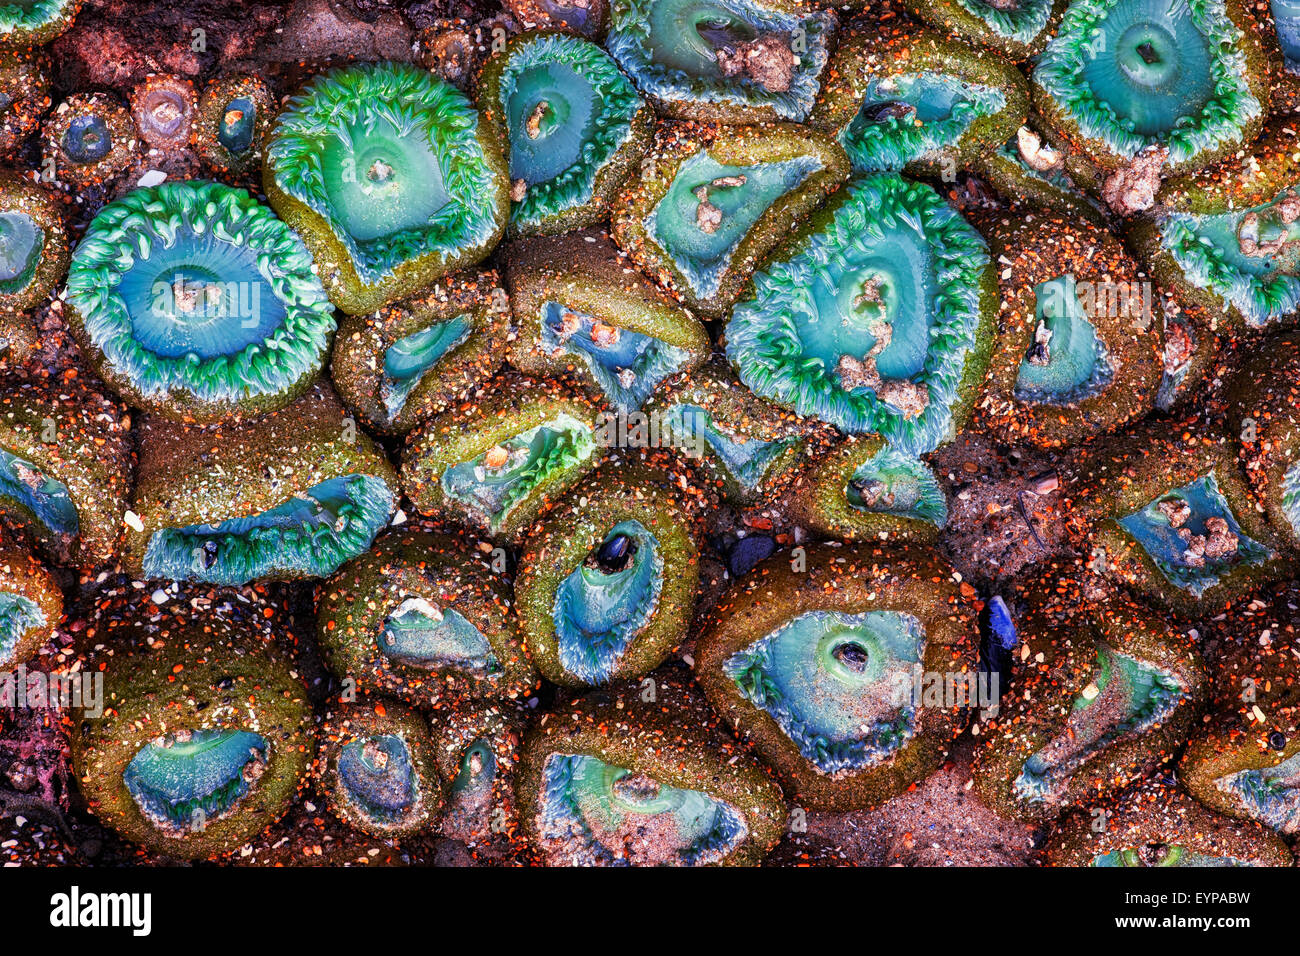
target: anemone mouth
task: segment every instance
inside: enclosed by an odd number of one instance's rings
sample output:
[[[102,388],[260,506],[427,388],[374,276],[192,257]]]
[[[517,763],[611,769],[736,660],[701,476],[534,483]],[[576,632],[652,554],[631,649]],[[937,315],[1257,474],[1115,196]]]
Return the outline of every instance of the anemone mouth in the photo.
[[[94,165],[105,159],[113,149],[113,131],[103,117],[92,113],[86,113],[71,120],[60,141],[60,145],[65,156],[73,163],[79,165]]]
[[[9,0],[0,6],[0,39],[11,40],[17,39],[12,34],[23,34],[45,28],[65,19],[70,21],[82,0]]]
[[[67,486],[49,475],[37,465],[4,449],[0,449],[0,499],[8,500],[19,507],[53,537],[63,540],[73,540],[79,535],[80,523],[78,511]]]
[[[129,762],[123,773],[124,782],[142,815],[158,830],[169,836],[182,837],[236,811],[238,804],[257,784],[268,765],[269,742],[258,734],[243,730],[201,729],[171,733],[145,744]]]
[[[810,176],[824,168],[820,160],[808,154],[785,160],[740,166],[720,164],[704,149],[682,162],[667,189],[642,222],[648,236],[673,265],[699,299],[717,295],[739,246],[765,212],[781,197],[798,189]]]
[[[743,814],[731,805],[702,791],[677,788],[648,775],[587,755],[552,753],[545,760],[538,812],[541,834],[549,849],[570,859],[576,865],[699,866],[718,862],[734,852],[745,840],[749,831]]]
[[[599,46],[578,38],[558,34],[538,36],[513,48],[501,76],[495,97],[506,119],[509,142],[509,164],[511,181],[523,180],[527,187],[524,199],[513,206],[512,221],[516,224],[532,224],[588,202],[593,196],[597,176],[632,138],[636,118],[645,105],[631,84]]]
[[[1136,739],[1161,724],[1190,697],[1186,683],[1166,669],[1103,645],[1098,645],[1096,666],[1090,682],[1074,700],[1065,726],[1048,744],[1028,758],[1012,787],[1017,796],[1034,803],[1059,801],[1075,773],[1083,764],[1111,746]]]
[[[15,296],[27,289],[31,284],[41,263],[47,244],[46,230],[31,216],[21,211],[0,212],[0,295]]]
[[[398,734],[378,734],[348,742],[341,747],[337,759],[337,770],[341,794],[355,810],[376,826],[385,827],[397,826],[411,819],[419,812],[421,801],[420,783],[408,743]]]
[[[1048,44],[1034,71],[1034,78],[1089,140],[1101,141],[1113,152],[1130,159],[1150,144],[1166,144],[1171,164],[1188,162],[1208,150],[1241,140],[1243,124],[1263,115],[1263,108],[1245,80],[1249,70],[1241,45],[1244,35],[1229,16],[1222,0],[1081,0],[1069,6],[1056,36]]]
[[[898,753],[917,733],[917,704],[911,691],[925,646],[924,626],[913,615],[894,611],[872,611],[856,614],[833,611],[812,611],[797,616],[725,660],[721,672],[734,682],[742,697],[768,714],[818,772],[836,780],[879,764]]]
[[[1139,846],[1119,849],[1095,856],[1090,865],[1097,867],[1231,867],[1250,865],[1236,857],[1198,853],[1185,846],[1152,843]]]
[[[1261,564],[1274,558],[1274,551],[1245,535],[1218,485],[1214,472],[1210,472],[1197,480],[1168,492],[1138,511],[1118,519],[1119,524],[1141,548],[1168,582],[1198,598],[1239,566]]]
[[[1283,190],[1273,201],[1249,208],[1213,214],[1172,213],[1160,228],[1160,245],[1175,261],[1190,284],[1214,292],[1235,307],[1251,327],[1261,328],[1300,309],[1300,225],[1295,220],[1295,186]]]
[[[1078,296],[1074,275],[1066,274],[1035,286],[1035,340],[1019,367],[1013,393],[1015,400],[1025,403],[1072,407],[1103,392],[1114,379],[1115,363],[1090,320]]]
[[[143,561],[144,574],[150,578],[202,581],[217,584],[235,585],[278,575],[319,576],[331,574],[346,561],[366,551],[391,514],[396,496],[383,478],[362,474],[351,474],[328,479],[286,502],[252,516],[157,530],[150,537]]]
[[[494,203],[483,200],[498,193],[499,183],[478,140],[478,116],[469,102],[456,89],[413,67],[397,63],[343,68],[317,78],[280,113],[266,153],[278,188],[325,220],[331,233],[347,252],[357,275],[370,284],[390,276],[401,264],[433,253],[450,259],[466,248],[487,245],[497,233]]]
[[[860,108],[837,137],[850,158],[854,172],[900,171],[910,163],[943,148],[956,146],[977,119],[997,114],[1006,107],[1006,95],[995,87],[965,81],[957,77],[938,72],[918,72],[871,78],[864,89]]]
[[[1049,24],[1053,8],[1053,0],[1023,0],[1010,4],[1001,3],[995,5],[984,0],[954,0],[959,7],[985,24],[995,35],[1025,44],[1031,44]]]
[[[664,425],[674,445],[691,453],[703,454],[706,449],[742,491],[749,492],[758,488],[774,464],[801,441],[797,437],[768,441],[730,433],[718,424],[707,410],[697,405],[678,403],[667,409]]]
[[[468,339],[474,330],[473,318],[466,313],[434,324],[399,339],[385,349],[383,360],[383,377],[381,381],[381,400],[391,418],[400,415],[412,393],[439,364]]]
[[[662,381],[685,367],[693,353],[654,336],[611,325],[592,315],[577,311],[552,300],[543,305],[540,320],[542,348],[552,354],[567,353],[580,359],[596,384],[615,407],[624,412],[637,410]]]
[[[1213,784],[1220,791],[1230,796],[1239,808],[1252,818],[1284,834],[1290,835],[1300,832],[1300,754],[1291,757],[1270,768],[1237,771],[1216,779]]]
[[[515,509],[540,485],[557,472],[570,470],[590,458],[596,449],[591,427],[567,414],[560,414],[543,424],[522,432],[471,459],[448,467],[440,478],[441,489],[447,497],[463,506],[481,519],[493,533],[498,533]]]
[[[1300,5],[1292,0],[1271,0],[1270,7],[1285,68],[1292,73],[1300,73]]]
[[[384,620],[377,642],[382,654],[395,663],[424,670],[452,669],[479,677],[492,677],[501,673],[503,669],[486,636],[457,610],[438,608],[426,599],[417,597],[404,599]]]
[[[133,192],[101,210],[74,254],[66,288],[84,334],[114,373],[150,400],[166,401],[179,390],[205,402],[229,404],[289,394],[295,385],[320,371],[335,328],[332,308],[304,245],[269,211],[243,190],[212,183],[175,183]]]
[[[861,512],[891,515],[925,521],[941,530],[947,523],[948,509],[946,496],[930,468],[921,459],[885,447],[853,471],[844,490],[845,497],[850,507]]]
[[[9,592],[0,592],[0,666],[5,666],[12,661],[16,647],[26,634],[35,628],[43,627],[48,623],[45,612],[30,598]]]
[[[826,13],[796,16],[740,0],[616,0],[611,6],[606,48],[642,91],[666,103],[772,110],[780,119],[803,122],[811,108],[819,88],[819,78],[828,57],[828,42],[834,20]],[[772,69],[746,69],[745,57],[751,51],[758,52]],[[793,52],[796,33],[804,38],[803,51]],[[783,51],[778,62],[777,46]]]
[[[952,410],[983,318],[982,283],[990,261],[985,241],[927,185],[909,183],[892,173],[860,178],[849,185],[844,199],[793,247],[792,252],[755,273],[753,297],[734,306],[726,331],[726,355],[746,385],[761,396],[852,433],[873,432],[885,436],[899,449],[918,454],[936,448],[952,427]]]
[[[580,565],[566,576],[556,591],[553,616],[559,663],[568,673],[591,685],[607,680],[634,641],[651,622],[658,607],[663,584],[664,563],[658,539],[637,520],[617,523]]]

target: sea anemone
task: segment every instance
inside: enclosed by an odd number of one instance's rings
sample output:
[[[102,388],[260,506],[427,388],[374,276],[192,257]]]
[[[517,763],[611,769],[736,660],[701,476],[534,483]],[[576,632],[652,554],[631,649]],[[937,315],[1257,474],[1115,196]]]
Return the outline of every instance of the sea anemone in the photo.
[[[205,162],[216,171],[243,175],[255,168],[261,160],[265,136],[270,127],[275,108],[270,89],[260,77],[246,74],[231,74],[214,79],[205,90],[199,104],[195,133],[198,151]]]
[[[60,204],[51,194],[14,173],[0,170],[0,312],[16,313],[34,309],[44,303],[64,276],[69,264],[68,242]]]
[[[11,49],[30,49],[48,44],[70,28],[84,0],[9,0],[0,7],[0,47]]]
[[[36,558],[5,532],[0,531],[0,670],[7,670],[32,658],[51,637],[63,613],[64,602],[62,593],[54,577]]]
[[[140,150],[130,113],[112,96],[103,93],[76,94],[63,102],[46,121],[43,132],[44,157],[42,164],[46,176],[76,186],[99,184],[115,177],[131,164]]]

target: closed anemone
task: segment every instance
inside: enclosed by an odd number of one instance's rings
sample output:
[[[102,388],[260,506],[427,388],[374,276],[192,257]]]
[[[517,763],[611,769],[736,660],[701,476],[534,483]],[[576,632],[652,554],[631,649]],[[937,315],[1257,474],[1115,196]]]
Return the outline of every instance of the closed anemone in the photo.
[[[84,0],[10,0],[0,7],[0,46],[13,49],[34,48],[48,44],[71,27]]]
[[[192,81],[176,76],[150,74],[138,85],[131,98],[132,115],[142,136],[150,145],[161,149],[176,148],[188,145],[193,135],[197,107],[195,90]]]
[[[43,133],[45,163],[47,168],[51,167],[57,180],[76,185],[101,183],[119,174],[131,163],[138,149],[131,114],[113,98],[105,94],[94,93],[75,95],[66,100],[47,120]]]
[[[1040,359],[1041,350],[1026,355],[1018,369],[1015,394],[1019,400],[1054,405],[1069,405],[1096,394],[1109,384],[1114,374],[1113,363],[1079,300],[1074,276],[1068,274],[1035,286],[1037,323],[1045,328],[1044,340],[1050,350],[1045,361]]]
[[[408,666],[431,669],[453,666],[475,675],[486,676],[499,673],[501,666],[493,654],[490,644],[481,631],[455,610],[441,611],[423,598],[411,598],[403,602],[387,619],[378,639],[380,650],[389,659]]]
[[[702,407],[692,404],[678,404],[671,407],[665,424],[675,446],[684,449],[697,449],[702,453],[701,442],[718,464],[734,482],[742,494],[754,492],[777,460],[786,457],[787,452],[799,444],[799,439],[793,437],[772,441],[731,435]]]
[[[383,364],[383,380],[386,387],[383,399],[386,408],[393,416],[400,413],[411,393],[430,370],[449,352],[467,340],[474,326],[466,315],[458,315],[417,332],[412,333],[399,339],[385,350]]]
[[[267,740],[256,733],[245,730],[199,730],[169,734],[148,743],[135,754],[123,773],[123,781],[140,810],[153,825],[164,832],[199,828],[228,814],[255,786],[266,767]]]
[[[367,64],[342,68],[315,78],[277,117],[267,147],[263,180],[270,202],[310,247],[332,298],[345,312],[366,313],[413,291],[447,273],[483,259],[500,238],[509,212],[506,173],[495,134],[458,90],[409,64]]]
[[[19,641],[23,639],[30,630],[41,627],[48,623],[43,612],[38,605],[27,597],[6,592],[0,592],[0,665],[8,664],[15,659]]]
[[[1046,42],[1064,4],[1058,0],[939,0],[910,0],[905,4],[909,10],[936,27],[976,40],[1019,61],[1037,54]]]
[[[648,623],[656,610],[663,585],[663,561],[656,538],[637,520],[617,523],[586,561],[567,576],[557,591],[554,615],[560,664],[584,683],[595,684],[605,680],[630,643]]]
[[[137,190],[100,211],[74,255],[67,285],[74,331],[106,379],[133,403],[176,419],[206,421],[282,407],[304,391],[322,368],[335,327],[332,309],[302,243],[268,210],[243,190],[212,183],[185,182]]]
[[[6,669],[30,659],[49,638],[62,615],[63,607],[62,592],[53,577],[23,545],[11,539],[7,533],[0,533],[0,669]]]
[[[852,433],[877,432],[901,449],[918,454],[935,448],[968,414],[974,379],[987,363],[992,306],[990,257],[983,239],[927,185],[906,182],[893,174],[856,179],[755,275],[752,296],[736,305],[726,329],[727,355],[743,382],[761,396]]]
[[[52,537],[71,540],[78,536],[80,528],[79,514],[66,485],[45,473],[40,467],[4,449],[0,449],[0,495],[41,525]]]
[[[1280,762],[1272,767],[1237,771],[1215,780],[1215,786],[1236,802],[1245,814],[1285,834],[1300,832],[1300,753]]]
[[[572,842],[573,848],[568,851],[575,865],[708,865],[732,853],[746,836],[744,817],[736,809],[700,791],[680,789],[588,755],[553,754],[547,759],[541,811],[543,840]]]
[[[596,44],[568,35],[526,34],[511,40],[486,66],[480,84],[479,100],[501,126],[500,136],[507,145],[510,176],[515,194],[510,227],[513,234],[558,233],[602,219],[611,195],[645,152],[650,136],[651,111],[612,60]]]
[[[1256,136],[1264,117],[1267,89],[1262,53],[1237,4],[1214,0],[1085,0],[1069,6],[1056,36],[1048,44],[1034,69],[1035,105],[1051,125],[1109,169],[1153,145],[1167,148],[1169,170],[1193,169],[1236,150]]]
[[[252,169],[260,159],[264,135],[270,124],[274,109],[270,90],[260,78],[243,73],[216,78],[202,94],[195,123],[195,137],[199,154],[213,169],[243,174]]]
[[[735,683],[745,697],[771,715],[807,760],[832,778],[888,759],[916,733],[916,717],[911,690],[913,666],[919,665],[924,647],[924,632],[918,619],[900,612],[867,612],[861,615],[816,611],[798,616],[725,661],[721,671]]]
[[[803,121],[812,105],[827,58],[828,43],[835,21],[832,13],[803,11],[798,5],[774,0],[613,0],[606,47],[632,79],[670,117],[733,122],[772,120]]]

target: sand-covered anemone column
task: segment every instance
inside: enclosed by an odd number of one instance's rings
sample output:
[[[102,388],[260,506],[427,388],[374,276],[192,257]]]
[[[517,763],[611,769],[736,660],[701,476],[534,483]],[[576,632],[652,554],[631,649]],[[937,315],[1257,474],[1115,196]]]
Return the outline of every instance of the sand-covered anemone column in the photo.
[[[986,149],[971,159],[971,170],[984,180],[1009,204],[1021,202],[1055,212],[1072,215],[1100,225],[1105,225],[1106,211],[1094,193],[1100,193],[1099,173],[1090,162],[1053,144],[1043,132],[1039,120],[1022,124],[1009,139],[995,149]]]
[[[478,104],[505,146],[511,180],[511,235],[554,234],[594,224],[607,215],[610,198],[640,162],[650,142],[653,113],[611,58],[595,44],[569,35],[528,33],[513,38],[486,63],[479,83]]]
[[[1300,4],[1290,0],[1271,0],[1267,6],[1267,17],[1261,15],[1261,19],[1271,19],[1275,28],[1276,48],[1270,60],[1272,66],[1276,67],[1271,91],[1273,108],[1279,112],[1292,113],[1300,102]],[[1269,45],[1270,36],[1264,29],[1264,42]]]
[[[276,108],[270,89],[261,78],[247,74],[229,74],[215,79],[208,85],[199,101],[195,132],[197,148],[204,161],[216,171],[242,175],[255,169],[261,160],[265,137]]]
[[[643,92],[652,99],[662,115],[678,118],[721,122],[804,121],[818,90],[836,20],[834,13],[814,10],[792,0],[615,0],[611,3],[606,48]]]
[[[1067,4],[1064,0],[903,0],[907,10],[934,27],[955,34],[963,40],[973,40],[1014,61],[1024,61],[1038,54],[1053,33]]]
[[[331,298],[344,312],[367,313],[414,291],[445,274],[483,260],[502,236],[509,213],[508,172],[495,131],[457,89],[410,65],[382,63],[345,67],[317,77],[285,106],[270,131],[264,166],[264,187],[272,206],[307,242]]]
[[[643,270],[688,307],[711,315],[722,313],[734,302],[758,261],[849,176],[848,160],[841,148],[829,138],[803,127],[787,125],[740,127],[702,127],[674,124],[661,127],[638,180],[618,197],[612,210],[611,230],[614,241]]]
[[[1194,170],[1238,151],[1259,133],[1268,105],[1268,66],[1253,23],[1236,0],[1175,0],[1172,4],[1150,0],[1079,0],[1068,7],[1058,32],[1040,56],[1032,74],[1034,106],[1054,132],[1110,175],[1128,166],[1134,175],[1111,178],[1107,200],[1118,212],[1125,213],[1150,206],[1150,196],[1139,197],[1136,180]]]
[[[13,173],[0,170],[0,313],[18,313],[34,309],[44,302],[64,276],[69,264],[68,242],[60,204],[51,194]]]
[[[44,117],[52,105],[48,57],[42,52],[9,51],[0,53],[0,156],[8,158],[39,128]]]
[[[761,396],[852,433],[873,432],[886,437],[899,450],[919,454],[934,449],[965,422],[987,363],[996,300],[992,264],[985,241],[931,187],[884,173],[855,180],[808,220],[754,277],[751,294],[735,306],[726,329],[726,353],[744,383]]]
[[[956,169],[1007,140],[1026,119],[1029,109],[1029,85],[1016,69],[993,54],[899,21],[883,24],[873,21],[858,24],[843,37],[828,67],[826,79],[808,124],[837,138],[849,156],[855,172],[901,171],[955,180]]]
[[[137,85],[131,96],[131,112],[137,128],[145,142],[158,149],[170,149],[188,146],[192,140],[198,106],[196,93],[193,82],[177,75],[165,74],[150,74]]]
[[[283,407],[308,388],[323,366],[335,327],[333,310],[302,241],[244,190],[213,183],[183,182],[136,190],[101,210],[74,253],[67,286],[68,315],[73,332],[101,376],[131,403],[176,420],[206,422]]]
[[[71,27],[84,0],[10,0],[0,5],[0,48],[11,49],[23,49],[41,46],[51,42]]]
[[[397,478],[384,455],[347,415],[330,388],[318,383],[293,405],[259,418],[206,427],[186,426],[161,418],[146,418],[138,442],[140,468],[124,562],[128,571],[140,579],[191,580],[230,585],[262,580],[290,580],[330,575],[347,561],[365,552],[396,509]]]
[[[93,185],[106,182],[124,171],[140,153],[140,144],[131,115],[115,96],[104,93],[86,93],[68,97],[46,120],[42,133],[43,150],[42,175],[49,179],[77,186]]]
[[[51,637],[62,615],[64,604],[63,595],[55,578],[33,555],[7,532],[0,531],[0,669],[8,669],[32,658]]]

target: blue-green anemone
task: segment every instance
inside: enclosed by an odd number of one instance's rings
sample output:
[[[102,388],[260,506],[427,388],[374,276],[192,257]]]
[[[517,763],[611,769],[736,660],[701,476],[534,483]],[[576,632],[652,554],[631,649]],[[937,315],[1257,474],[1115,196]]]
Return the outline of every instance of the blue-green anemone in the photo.
[[[636,90],[605,52],[589,41],[568,35],[529,33],[513,39],[488,62],[480,82],[479,100],[506,145],[514,202],[509,226],[513,234],[552,234],[595,223],[605,215],[610,197],[643,155],[649,143],[651,112]]]
[[[266,767],[267,739],[249,730],[200,729],[195,731],[167,734],[148,743],[129,761],[123,774],[123,782],[145,818],[156,828],[164,832],[186,830],[193,826],[197,814],[206,822],[219,820],[231,812],[245,796]]]
[[[350,742],[343,747],[338,758],[338,771],[341,784],[349,796],[363,812],[377,821],[386,823],[396,820],[415,802],[416,780],[408,749],[399,736],[387,734]]]
[[[1215,786],[1237,802],[1245,814],[1285,834],[1293,834],[1300,831],[1300,754],[1296,754],[1271,767],[1236,771],[1216,780]]]
[[[19,508],[55,538],[75,538],[80,532],[80,518],[67,486],[31,462],[4,449],[0,449],[0,496]]]
[[[195,134],[197,148],[202,158],[214,169],[242,174],[253,168],[261,158],[264,138],[276,108],[270,91],[263,79],[247,74],[232,74],[214,79],[205,90],[199,103]]]
[[[0,47],[21,49],[38,47],[49,43],[71,27],[84,0],[8,0],[0,6]]]
[[[726,330],[727,355],[744,383],[760,395],[849,432],[877,432],[901,449],[919,454],[941,444],[968,412],[972,387],[987,361],[991,265],[986,243],[932,188],[890,174],[857,178],[754,276],[753,295],[735,306]]]
[[[269,201],[310,247],[333,301],[346,312],[360,315],[417,290],[440,276],[483,259],[501,237],[509,211],[506,170],[494,132],[459,91],[422,70],[404,64],[366,64],[339,69],[315,78],[277,117],[265,150],[264,183]]]
[[[1215,474],[1211,472],[1192,482],[1161,495],[1140,510],[1119,518],[1118,523],[1131,536],[1170,583],[1199,598],[1231,570],[1242,564],[1261,564],[1275,557],[1271,549],[1247,536],[1240,526],[1231,506],[1219,487]]]
[[[913,0],[906,0],[906,8],[939,29],[976,40],[1007,54],[1016,61],[1022,61],[1036,54],[1046,42],[1064,4],[1057,0]]]
[[[1018,401],[1058,405],[1071,405],[1097,394],[1109,385],[1114,375],[1114,365],[1078,297],[1074,275],[1067,274],[1036,285],[1036,325],[1045,330],[1041,344],[1037,340],[1020,363],[1013,395]]]
[[[32,629],[42,627],[48,623],[44,613],[38,605],[28,597],[7,592],[0,592],[0,665],[5,665],[13,661],[19,641]]]
[[[1195,168],[1240,148],[1257,134],[1266,112],[1267,83],[1260,50],[1237,4],[1220,0],[1078,0],[1068,7],[1056,37],[1049,42],[1033,71],[1036,107],[1053,126],[1108,168],[1131,159],[1147,147],[1160,146],[1168,149],[1167,167],[1175,171]]]
[[[779,0],[612,0],[606,45],[611,55],[667,116],[729,122],[773,120],[803,121],[812,106],[827,57],[828,42],[835,23],[832,13],[807,11]]]
[[[744,697],[771,715],[804,757],[821,772],[833,777],[887,760],[916,733],[916,711],[912,696],[913,668],[920,664],[926,636],[919,620],[908,614],[891,611],[874,611],[857,614],[815,610],[798,616],[726,660],[722,672],[736,683]]]
[[[1149,846],[1128,848],[1098,855],[1092,862],[1093,866],[1106,868],[1121,867],[1228,867],[1249,865],[1233,857],[1216,856],[1195,852],[1183,846],[1158,844]]]
[[[72,95],[60,105],[47,120],[43,132],[43,168],[51,173],[56,180],[74,185],[93,185],[106,182],[125,170],[140,150],[130,113],[111,95],[99,93]]]
[[[473,328],[472,319],[462,314],[400,338],[386,349],[383,360],[383,380],[386,387],[383,397],[385,408],[394,416],[400,413],[411,393],[433,367],[449,352],[467,340]]]
[[[850,507],[864,512],[898,516],[925,521],[940,529],[946,525],[948,515],[947,498],[930,468],[921,459],[885,447],[854,470],[844,490],[845,497]]]
[[[716,461],[734,481],[742,494],[754,491],[768,474],[773,464],[799,443],[799,439],[793,437],[769,441],[730,435],[722,429],[707,410],[695,404],[675,404],[669,408],[668,415],[662,427],[667,429],[675,446],[682,449],[697,449],[702,442]]]
[[[6,533],[0,533],[0,671],[28,660],[49,638],[62,615],[63,601],[61,590],[51,575],[24,545],[10,539]]]
[[[307,388],[324,363],[335,327],[332,309],[305,247],[272,213],[243,190],[214,183],[183,182],[136,190],[100,210],[73,256],[66,289],[73,331],[105,380],[133,404],[182,420],[215,421],[240,412],[262,412],[285,406]]]

